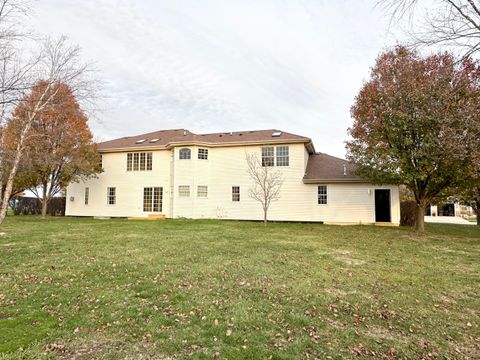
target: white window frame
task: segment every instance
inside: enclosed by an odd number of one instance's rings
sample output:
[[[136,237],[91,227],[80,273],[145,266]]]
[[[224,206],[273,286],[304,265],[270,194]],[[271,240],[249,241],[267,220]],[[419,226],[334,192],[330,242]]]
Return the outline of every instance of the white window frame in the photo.
[[[190,186],[188,185],[179,185],[178,188],[178,196],[181,197],[190,197]]]
[[[318,185],[317,188],[317,204],[320,205],[328,205],[328,186],[326,185]],[[324,192],[323,190],[324,188]]]
[[[241,198],[240,186],[232,186],[232,202],[240,202]],[[238,193],[237,191],[234,191],[238,189]]]
[[[162,212],[163,202],[163,187],[144,187],[143,196],[143,212],[147,212],[160,213]]]
[[[276,159],[275,157],[276,162],[276,166],[289,166],[289,146],[277,146],[276,149]]]
[[[203,160],[208,160],[208,156],[209,152],[207,148],[199,148],[198,151],[198,156],[197,154],[198,159]]]
[[[116,197],[117,193],[116,192],[116,187],[107,187],[107,205],[112,206],[116,205]]]
[[[197,188],[197,197],[202,198],[207,198],[208,196],[208,186],[204,185],[198,185]]]
[[[270,166],[274,166],[275,164],[275,147],[271,146],[261,147],[261,157],[262,167]]]
[[[179,160],[190,160],[191,158],[191,149],[189,148],[181,148],[179,151]],[[188,153],[188,157],[187,155]]]

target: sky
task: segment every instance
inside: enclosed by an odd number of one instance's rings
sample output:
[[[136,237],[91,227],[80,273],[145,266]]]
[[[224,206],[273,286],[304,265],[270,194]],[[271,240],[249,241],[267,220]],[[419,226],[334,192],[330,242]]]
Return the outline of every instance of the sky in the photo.
[[[28,20],[29,26],[37,33],[53,36],[67,35],[70,41],[81,46],[84,60],[93,63],[102,86],[98,109],[90,125],[96,139],[100,141],[164,129],[185,128],[197,133],[267,129],[278,129],[312,138],[317,151],[345,157],[345,142],[348,138],[347,130],[352,124],[350,108],[379,53],[401,41],[401,35],[392,30],[390,19],[374,0],[137,0],[40,0],[33,3],[33,11]]]

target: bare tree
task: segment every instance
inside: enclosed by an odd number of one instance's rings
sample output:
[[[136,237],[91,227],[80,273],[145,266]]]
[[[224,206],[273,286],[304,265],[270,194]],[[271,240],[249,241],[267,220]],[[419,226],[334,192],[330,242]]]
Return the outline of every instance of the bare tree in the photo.
[[[257,153],[246,153],[246,159],[248,167],[248,173],[253,181],[253,186],[249,190],[249,196],[253,199],[261,203],[264,216],[263,220],[265,225],[267,224],[267,220],[268,210],[272,201],[277,201],[280,197],[280,191],[283,184],[283,177],[280,171],[274,169],[274,167],[263,164]]]
[[[412,31],[412,46],[442,46],[456,49],[465,57],[480,54],[480,2],[477,0],[436,0],[433,8],[426,10],[425,14],[419,25],[418,29]],[[418,10],[418,5],[424,0],[378,0],[378,4],[388,11],[391,15],[393,20],[408,17],[412,18],[414,13]]]

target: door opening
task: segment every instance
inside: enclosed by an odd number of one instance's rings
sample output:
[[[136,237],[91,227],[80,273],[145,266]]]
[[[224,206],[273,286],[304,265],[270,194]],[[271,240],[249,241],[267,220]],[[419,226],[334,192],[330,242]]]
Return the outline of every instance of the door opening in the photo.
[[[391,216],[390,195],[390,189],[375,189],[375,222],[391,222]]]

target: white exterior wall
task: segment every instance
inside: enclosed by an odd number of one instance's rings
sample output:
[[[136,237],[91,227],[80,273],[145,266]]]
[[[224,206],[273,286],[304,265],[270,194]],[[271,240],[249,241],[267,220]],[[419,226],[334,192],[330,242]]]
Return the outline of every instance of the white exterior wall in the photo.
[[[126,172],[126,153],[108,153],[103,155],[104,173],[86,183],[71,184],[67,189],[67,215],[98,216],[147,216],[142,212],[143,196],[143,186],[163,186],[163,212],[167,217],[240,219],[245,220],[263,220],[262,206],[247,195],[252,182],[247,171],[246,152],[256,152],[260,156],[262,146],[214,147],[209,148],[208,160],[198,160],[198,146],[189,146],[192,155],[190,160],[180,160],[178,153],[181,147],[170,150],[153,151],[153,171]],[[391,207],[392,223],[399,224],[399,191],[397,186],[375,186],[367,184],[349,183],[326,183],[328,190],[328,205],[319,205],[317,199],[317,184],[304,184],[302,180],[304,175],[308,157],[304,144],[289,144],[289,166],[272,168],[282,172],[284,179],[280,199],[272,204],[269,211],[269,220],[290,221],[322,221],[326,223],[375,223],[375,202],[374,189],[391,189]],[[108,186],[117,186],[117,205],[106,205],[106,190]],[[179,197],[178,185],[190,185],[190,197]],[[197,185],[208,185],[208,198],[197,197]],[[232,202],[232,186],[240,186],[240,202]],[[90,205],[84,205],[83,198],[85,185],[90,187]],[[76,197],[73,202],[69,201],[70,196]]]

